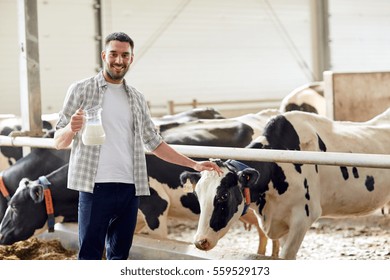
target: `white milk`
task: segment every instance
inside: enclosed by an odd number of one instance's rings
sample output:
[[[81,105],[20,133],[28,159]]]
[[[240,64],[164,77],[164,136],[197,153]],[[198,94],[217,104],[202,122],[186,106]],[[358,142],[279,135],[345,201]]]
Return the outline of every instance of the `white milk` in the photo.
[[[96,123],[87,123],[84,129],[82,136],[82,142],[86,145],[100,145],[104,143],[105,139],[105,133],[103,127],[100,123],[94,124]]]

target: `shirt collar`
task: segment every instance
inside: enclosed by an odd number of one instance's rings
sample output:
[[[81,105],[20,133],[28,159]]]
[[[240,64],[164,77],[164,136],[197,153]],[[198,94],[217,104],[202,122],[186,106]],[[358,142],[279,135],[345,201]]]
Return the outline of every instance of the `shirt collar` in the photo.
[[[103,70],[102,70],[97,74],[97,78],[98,86],[101,87],[107,87],[107,82],[104,77],[103,72]],[[127,83],[125,79],[123,79],[123,81],[124,87],[127,93],[130,93],[130,88]]]

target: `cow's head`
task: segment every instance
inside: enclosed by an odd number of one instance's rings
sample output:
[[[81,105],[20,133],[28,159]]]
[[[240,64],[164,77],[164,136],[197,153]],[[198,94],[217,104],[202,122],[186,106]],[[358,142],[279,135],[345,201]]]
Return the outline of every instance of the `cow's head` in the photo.
[[[194,242],[197,248],[203,250],[210,250],[215,247],[219,239],[225,235],[229,229],[241,216],[245,211],[246,206],[250,201],[245,200],[245,188],[250,188],[257,183],[260,174],[254,169],[244,165],[238,162],[229,160],[224,162],[216,161],[223,171],[223,175],[219,176],[215,171],[203,171],[200,173],[186,172],[182,173],[181,178],[182,184],[188,184],[188,179],[195,187],[195,191],[198,197],[201,211],[197,232],[194,238]]]
[[[6,212],[0,226],[0,244],[5,245],[9,245],[19,241],[24,240],[30,237],[34,234],[35,230],[43,227],[47,219],[44,201],[44,187],[36,181],[31,181],[27,179],[22,179],[18,189],[9,202]]]

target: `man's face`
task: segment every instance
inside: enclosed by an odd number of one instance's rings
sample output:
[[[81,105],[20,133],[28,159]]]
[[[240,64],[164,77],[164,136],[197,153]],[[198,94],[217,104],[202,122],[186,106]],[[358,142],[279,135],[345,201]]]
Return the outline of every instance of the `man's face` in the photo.
[[[111,41],[104,51],[102,53],[102,58],[104,65],[104,75],[107,81],[111,83],[121,83],[131,64],[133,60],[133,56],[129,42],[122,42],[114,40],[115,41]]]

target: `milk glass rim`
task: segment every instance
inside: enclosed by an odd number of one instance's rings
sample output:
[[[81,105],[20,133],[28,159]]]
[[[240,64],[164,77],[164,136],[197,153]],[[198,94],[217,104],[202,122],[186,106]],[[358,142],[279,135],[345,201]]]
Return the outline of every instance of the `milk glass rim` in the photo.
[[[102,111],[104,109],[99,105],[92,107],[84,110],[85,112],[86,117],[96,115],[96,113],[98,113]]]

